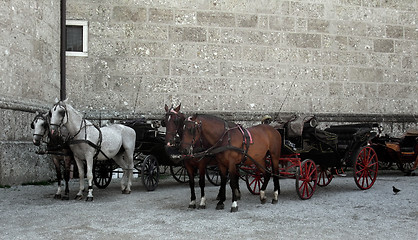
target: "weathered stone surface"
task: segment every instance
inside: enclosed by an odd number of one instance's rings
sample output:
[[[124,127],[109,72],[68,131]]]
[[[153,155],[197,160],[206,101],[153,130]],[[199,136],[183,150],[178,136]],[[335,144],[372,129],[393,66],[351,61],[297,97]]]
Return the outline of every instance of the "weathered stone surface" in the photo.
[[[381,52],[390,53],[394,52],[394,42],[393,40],[379,39],[378,40],[374,40],[374,51],[377,52]]]
[[[131,22],[129,21],[136,22],[145,22],[147,19],[147,12],[146,8],[135,7],[127,6],[115,6],[113,9],[112,20],[118,22]]]
[[[289,33],[286,40],[288,45],[300,48],[321,48],[321,35],[317,34],[294,33]]]
[[[88,116],[124,117],[132,118],[142,114],[150,118],[161,118],[163,104],[180,104],[185,111],[219,113],[244,122],[246,117],[253,119],[265,112],[310,112],[345,116],[354,115],[408,115],[413,120],[418,113],[417,86],[418,51],[417,10],[416,1],[379,0],[303,1],[242,0],[232,1],[171,1],[117,0],[101,1],[67,0],[67,20],[88,20],[89,52],[87,57],[66,57],[66,94],[74,105]],[[0,108],[6,114],[1,121],[4,130],[0,135],[0,141],[9,143],[30,141],[27,126],[18,129],[10,126],[23,126],[25,121],[30,121],[27,113],[46,108],[60,95],[59,40],[59,4],[54,1],[15,1],[4,1],[0,8]]]

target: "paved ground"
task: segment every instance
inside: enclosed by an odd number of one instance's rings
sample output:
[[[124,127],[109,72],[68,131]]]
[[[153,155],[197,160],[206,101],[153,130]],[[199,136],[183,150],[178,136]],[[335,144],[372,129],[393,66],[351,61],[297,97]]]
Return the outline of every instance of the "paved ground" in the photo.
[[[0,190],[0,239],[162,239],[291,239],[302,238],[325,239],[418,239],[418,176],[406,177],[397,171],[380,172],[377,182],[370,190],[362,191],[357,188],[351,175],[334,179],[329,186],[317,190],[312,199],[303,201],[298,198],[295,189],[295,181],[291,179],[280,180],[282,193],[279,197],[279,205],[260,204],[257,196],[252,195],[245,189],[245,183],[241,181],[242,199],[239,203],[239,212],[230,214],[230,191],[227,192],[228,199],[225,210],[215,211],[217,187],[211,186],[207,188],[208,205],[206,210],[191,210],[187,208],[189,200],[189,190],[187,185],[177,183],[170,177],[163,180],[155,192],[147,192],[138,180],[134,183],[132,195],[124,195],[120,193],[118,180],[113,180],[110,186],[103,190],[95,188],[95,202],[89,202],[72,200],[66,201],[53,199],[56,185],[42,186],[19,186]],[[71,184],[71,196],[75,196],[78,183],[75,179]],[[392,191],[393,185],[403,190],[395,196]],[[270,199],[273,192],[269,191]]]

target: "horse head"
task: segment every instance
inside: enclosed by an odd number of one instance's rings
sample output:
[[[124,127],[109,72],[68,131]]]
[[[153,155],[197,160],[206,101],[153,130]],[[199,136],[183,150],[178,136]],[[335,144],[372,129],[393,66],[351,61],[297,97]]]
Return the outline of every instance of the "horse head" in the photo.
[[[52,136],[57,136],[58,133],[59,135],[59,129],[64,125],[65,125],[68,120],[67,106],[66,105],[65,101],[57,101],[50,110],[49,112],[51,133]]]
[[[180,112],[181,103],[178,107],[174,108],[173,106],[169,108],[166,104],[165,106],[165,110],[166,112],[165,117],[162,123],[166,128],[165,142],[167,147],[174,147],[176,143],[175,139],[177,134],[181,137],[182,137],[183,131],[183,124],[185,120],[185,115]]]
[[[202,134],[201,123],[196,120],[196,116],[193,116],[184,121],[184,125],[181,143],[180,144],[180,152],[187,155],[192,155],[195,151],[197,146],[198,147],[202,147],[202,138],[201,140]]]
[[[31,123],[31,127],[33,130],[33,141],[34,145],[39,146],[43,137],[47,134],[48,128],[49,124],[48,126],[47,114],[43,114],[36,112],[36,115]]]

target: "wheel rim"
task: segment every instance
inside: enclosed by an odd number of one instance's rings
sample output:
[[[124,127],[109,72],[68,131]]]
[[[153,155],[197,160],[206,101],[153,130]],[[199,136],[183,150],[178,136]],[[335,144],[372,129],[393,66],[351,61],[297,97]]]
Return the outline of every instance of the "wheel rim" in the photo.
[[[317,171],[315,163],[312,160],[308,159],[302,162],[300,167],[297,171],[296,178],[296,189],[298,194],[301,199],[305,200],[311,198],[314,193],[316,189],[317,181]]]
[[[355,181],[357,185],[360,189],[365,190],[371,188],[376,180],[377,176],[378,168],[378,160],[377,155],[373,148],[369,147],[362,148],[357,156],[356,161],[354,165],[354,175]]]
[[[253,173],[249,173],[245,175],[245,179],[247,188],[250,192],[251,193],[255,195],[259,195],[260,193],[261,186],[262,186],[264,182],[264,178],[260,171],[254,170],[254,172]]]
[[[187,171],[184,166],[170,166],[170,171],[173,177],[177,182],[184,183],[188,183],[189,181],[189,180],[188,176]]]
[[[332,181],[333,177],[332,173],[331,173],[330,169],[326,168],[322,169],[324,168],[319,167],[318,173],[319,171],[317,185],[322,187],[326,186]]]
[[[142,168],[142,178],[143,184],[149,192],[155,190],[158,185],[159,179],[159,170],[158,163],[155,157],[154,157],[150,155],[146,157],[143,163]]]
[[[216,166],[211,165],[207,165],[206,170],[206,176],[207,178],[210,183],[216,186],[220,186],[221,185],[221,181],[220,172],[218,166],[214,165]]]
[[[94,183],[98,188],[103,189],[107,187],[110,183],[112,178],[113,170],[112,165],[107,162],[96,162],[95,164],[94,162],[93,173],[93,179]]]

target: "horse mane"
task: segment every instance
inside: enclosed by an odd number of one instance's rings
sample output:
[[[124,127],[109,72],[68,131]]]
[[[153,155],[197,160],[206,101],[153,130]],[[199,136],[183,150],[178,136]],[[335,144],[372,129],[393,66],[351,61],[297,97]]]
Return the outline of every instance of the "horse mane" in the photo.
[[[224,120],[224,119],[214,115],[204,114],[200,114],[196,113],[192,116],[192,120],[195,120],[197,117],[201,117],[206,119],[218,121],[226,123],[224,122],[226,122],[228,127],[232,128],[237,126],[237,124],[233,122]]]

